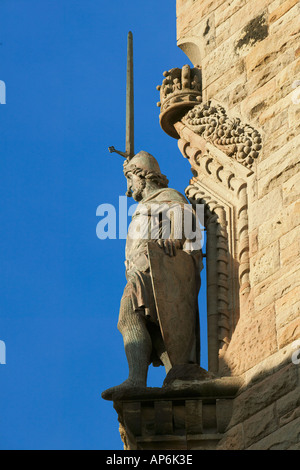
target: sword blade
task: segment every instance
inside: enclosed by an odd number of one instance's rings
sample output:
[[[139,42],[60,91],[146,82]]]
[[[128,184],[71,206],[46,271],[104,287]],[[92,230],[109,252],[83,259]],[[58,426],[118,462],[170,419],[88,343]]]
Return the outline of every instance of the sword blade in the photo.
[[[128,34],[127,49],[127,78],[126,101],[126,152],[128,156],[128,160],[134,156],[134,91],[133,68],[133,36],[131,30]]]

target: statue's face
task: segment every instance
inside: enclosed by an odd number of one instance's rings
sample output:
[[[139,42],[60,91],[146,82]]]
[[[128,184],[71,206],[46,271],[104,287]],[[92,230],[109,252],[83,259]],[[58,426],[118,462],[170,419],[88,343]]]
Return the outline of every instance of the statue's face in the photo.
[[[129,181],[128,190],[132,192],[132,195],[135,201],[141,201],[143,198],[143,190],[145,189],[146,183],[145,178],[143,178],[130,172],[126,175],[128,180]]]

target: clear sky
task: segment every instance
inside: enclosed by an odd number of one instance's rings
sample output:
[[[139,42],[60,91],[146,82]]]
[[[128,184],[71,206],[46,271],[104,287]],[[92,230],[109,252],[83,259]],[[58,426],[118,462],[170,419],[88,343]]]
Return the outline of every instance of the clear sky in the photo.
[[[179,152],[176,141],[162,131],[159,124],[159,94],[155,87],[163,81],[163,71],[190,62],[176,44],[176,0],[127,1],[79,0],[0,0],[0,79],[6,83],[6,105],[0,105],[0,177],[1,181],[0,296],[0,339],[6,343],[6,365],[0,365],[0,449],[122,449],[116,414],[111,403],[103,400],[100,395],[103,390],[127,378],[127,366],[121,336],[116,327],[120,300],[125,284],[124,257],[125,240],[99,240],[96,235],[96,209],[100,204],[109,203],[118,208],[119,196],[126,192],[126,184],[122,170],[123,159],[107,150],[111,145],[125,151],[125,96],[127,32],[132,30],[134,38],[135,108],[135,149],[148,151],[156,156],[172,187],[183,192],[191,177],[190,165]],[[161,386],[164,376],[163,368],[149,371],[149,386]],[[205,296],[202,289],[200,308],[204,319],[205,313]],[[202,365],[206,366],[205,350]]]

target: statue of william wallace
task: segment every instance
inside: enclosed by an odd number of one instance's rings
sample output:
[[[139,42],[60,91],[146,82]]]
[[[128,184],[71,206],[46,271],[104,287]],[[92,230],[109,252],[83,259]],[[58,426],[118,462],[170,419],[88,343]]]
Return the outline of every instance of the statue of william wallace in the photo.
[[[126,245],[126,277],[127,281],[121,301],[118,324],[118,328],[123,337],[126,357],[128,362],[129,372],[128,380],[103,392],[101,397],[112,400],[115,394],[146,387],[148,367],[151,363],[155,366],[164,365],[167,374],[174,366],[188,364],[200,364],[200,346],[198,300],[200,285],[200,271],[202,266],[201,237],[193,209],[184,196],[177,191],[168,187],[168,180],[161,172],[158,162],[152,155],[144,151],[134,154],[133,145],[133,83],[132,60],[132,36],[129,32],[128,43],[127,110],[126,153],[117,152],[126,158],[124,165],[124,173],[127,180],[127,196],[135,199],[138,203],[128,230]],[[109,151],[116,151],[112,146]]]

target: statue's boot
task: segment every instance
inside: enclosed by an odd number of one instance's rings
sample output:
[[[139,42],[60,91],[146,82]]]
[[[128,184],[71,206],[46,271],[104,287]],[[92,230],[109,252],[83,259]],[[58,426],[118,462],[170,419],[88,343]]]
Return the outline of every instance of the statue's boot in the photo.
[[[141,314],[129,309],[122,310],[122,313],[119,320],[118,327],[123,336],[125,351],[129,369],[129,378],[119,385],[109,388],[102,393],[102,398],[109,400],[113,400],[113,395],[118,394],[118,395],[134,389],[145,388],[147,384],[147,379],[148,367],[150,363],[150,359],[152,348],[152,342],[145,321],[145,317]],[[123,305],[123,307],[131,307],[131,302],[127,305]]]

